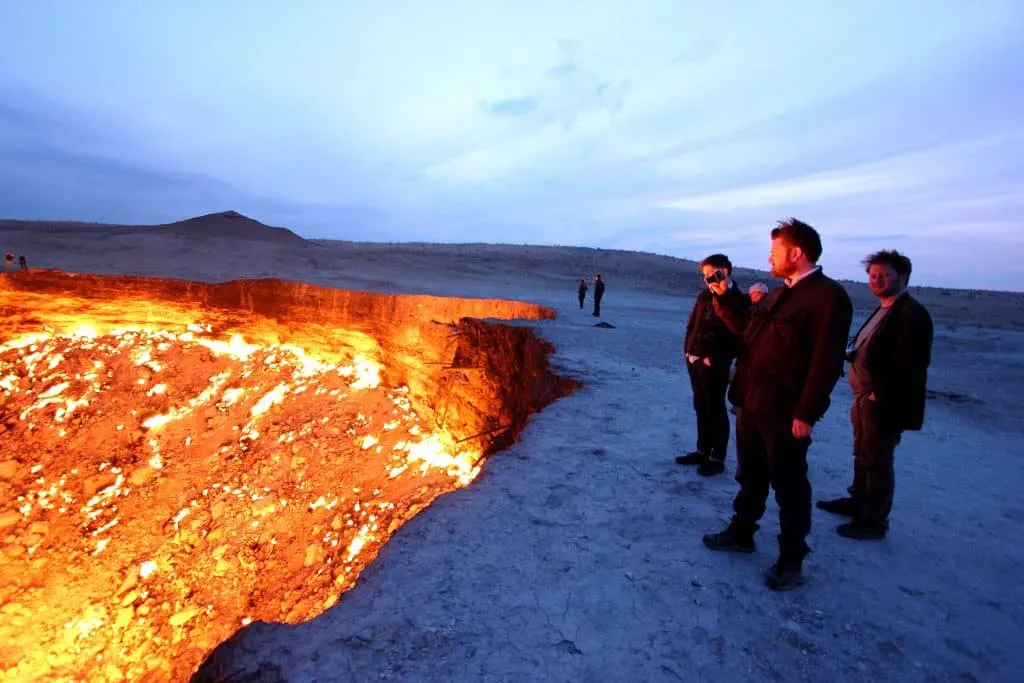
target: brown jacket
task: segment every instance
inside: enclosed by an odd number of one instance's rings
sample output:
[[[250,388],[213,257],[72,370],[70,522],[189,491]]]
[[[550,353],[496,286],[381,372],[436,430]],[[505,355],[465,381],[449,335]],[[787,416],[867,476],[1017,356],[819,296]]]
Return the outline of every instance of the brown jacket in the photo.
[[[830,395],[842,373],[853,308],[851,300],[842,285],[817,270],[790,287],[784,285],[777,288],[751,308],[746,307],[741,292],[732,289],[714,299],[715,309],[730,328],[743,336],[744,346],[729,393],[729,401],[751,412],[786,420],[797,419],[812,424],[822,419],[830,404]]]
[[[893,420],[892,426],[900,430],[918,431],[923,427],[926,398],[927,372],[930,363],[934,329],[932,320],[926,308],[908,294],[898,297],[872,337],[857,353],[866,353],[865,363],[880,413]]]

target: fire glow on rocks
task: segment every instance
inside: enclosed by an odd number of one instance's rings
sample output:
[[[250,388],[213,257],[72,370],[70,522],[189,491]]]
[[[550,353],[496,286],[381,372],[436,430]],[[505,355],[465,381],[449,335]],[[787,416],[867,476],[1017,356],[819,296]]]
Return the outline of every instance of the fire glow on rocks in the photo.
[[[439,495],[472,482],[485,455],[511,442],[529,415],[575,385],[546,371],[547,347],[527,330],[461,318],[459,300],[379,295],[332,291],[273,280],[219,285],[47,273],[4,277],[0,300],[11,324],[0,339],[0,549],[0,668],[9,680],[174,680],[187,678],[214,647],[251,620],[298,622],[315,616],[338,601],[395,530]],[[511,302],[490,302],[493,317],[549,317],[547,310]],[[269,310],[254,304],[258,288],[266,287]],[[471,312],[488,303],[469,300],[461,308]]]

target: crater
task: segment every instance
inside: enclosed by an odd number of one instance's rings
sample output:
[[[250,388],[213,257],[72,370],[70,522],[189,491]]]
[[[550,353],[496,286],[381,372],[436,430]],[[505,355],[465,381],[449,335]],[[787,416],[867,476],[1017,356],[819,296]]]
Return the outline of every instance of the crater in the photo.
[[[523,302],[366,293],[277,280],[245,280],[214,284],[150,278],[85,275],[39,270],[5,274],[0,285],[0,472],[0,671],[16,680],[187,680],[211,651],[250,621],[296,623],[313,618],[339,601],[394,531],[445,492],[471,484],[487,457],[514,443],[531,416],[579,385],[549,368],[553,347],[527,327],[499,321],[553,319],[553,310]]]

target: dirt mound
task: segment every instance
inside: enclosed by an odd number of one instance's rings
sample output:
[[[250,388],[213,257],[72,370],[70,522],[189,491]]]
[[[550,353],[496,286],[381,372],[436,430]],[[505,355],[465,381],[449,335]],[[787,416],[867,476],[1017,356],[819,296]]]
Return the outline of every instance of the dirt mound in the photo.
[[[208,214],[169,224],[162,225],[157,228],[165,233],[192,238],[223,238],[241,240],[274,242],[291,245],[308,243],[307,241],[287,228],[269,226],[231,210],[223,212]]]

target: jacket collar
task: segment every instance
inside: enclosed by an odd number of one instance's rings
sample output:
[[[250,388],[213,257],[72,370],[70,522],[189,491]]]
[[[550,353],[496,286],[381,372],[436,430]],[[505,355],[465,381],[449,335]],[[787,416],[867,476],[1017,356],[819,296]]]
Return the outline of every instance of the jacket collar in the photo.
[[[882,320],[876,334],[885,328],[893,317],[893,313],[904,307],[911,298],[907,290],[901,293],[896,298],[888,309],[888,314],[885,320]],[[872,311],[872,312],[859,327],[855,336],[856,338],[872,318],[880,313],[883,308],[879,303]]]
[[[821,272],[821,266],[815,266],[814,268],[794,278],[789,278],[785,279],[785,285],[791,288],[803,280],[816,274]]]

